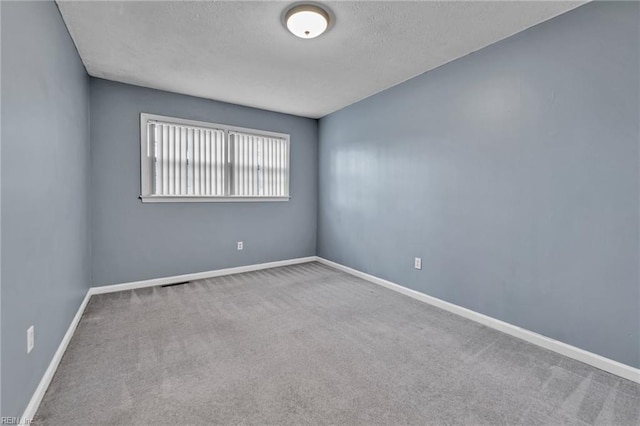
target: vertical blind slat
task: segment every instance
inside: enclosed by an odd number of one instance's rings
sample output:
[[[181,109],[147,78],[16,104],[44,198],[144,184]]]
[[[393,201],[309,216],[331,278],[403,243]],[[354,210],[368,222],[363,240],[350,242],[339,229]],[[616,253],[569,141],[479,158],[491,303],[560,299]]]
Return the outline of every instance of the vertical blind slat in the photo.
[[[194,172],[194,195],[200,195],[200,185],[201,181],[200,170],[200,129],[196,129],[194,132],[194,164],[193,168]]]
[[[187,138],[187,195],[194,195],[194,179],[193,166],[194,162],[193,149],[193,129],[186,128]]]
[[[271,173],[271,139],[268,139],[267,143],[265,147],[265,175],[266,195],[271,196],[272,194],[271,186],[272,182]]]
[[[211,138],[212,142],[211,149],[211,164],[212,166],[211,175],[212,195],[219,195],[217,188],[218,188],[218,174],[217,174],[219,166],[218,165],[218,154],[217,156],[218,148],[218,132],[212,132]]]
[[[162,194],[161,181],[162,181],[161,172],[162,154],[160,134],[161,136],[161,126],[157,124],[154,128],[154,153],[155,157],[154,170],[154,194]]]
[[[272,167],[273,183],[272,187],[273,195],[276,196],[278,195],[278,140],[276,138],[272,142],[273,151],[272,160]]]
[[[250,164],[250,137],[245,136],[244,141],[244,151],[245,155],[244,160],[244,190],[243,195],[250,195],[250,190],[249,186],[250,184],[250,173],[251,169]]]
[[[201,178],[200,181],[201,195],[206,195],[206,169],[205,171],[206,163],[205,149],[206,145],[206,131],[202,130],[200,132],[200,165],[199,163],[200,170],[200,174]]]
[[[276,176],[275,195],[279,195],[280,193],[281,177],[280,173],[281,147],[279,140],[275,140],[274,143],[276,152],[275,159],[275,163],[274,167]]]
[[[252,195],[260,195],[258,178],[260,166],[258,160],[258,138],[254,137],[252,141],[252,150],[253,154],[252,161],[253,165],[252,180],[252,186],[253,188]]]
[[[176,152],[175,161],[175,190],[178,195],[186,195],[186,190],[187,186],[186,179],[186,144],[184,130],[181,126],[174,126],[174,140]]]
[[[211,196],[212,192],[212,181],[211,177],[212,177],[211,169],[212,165],[211,156],[211,142],[212,132],[207,130],[206,135],[206,150],[205,154],[206,161],[205,165],[206,181],[206,194]]]
[[[209,175],[210,195],[217,195],[216,184],[216,178],[217,170],[218,166],[216,160],[217,135],[217,131],[211,131],[209,138]]]
[[[173,188],[172,193],[179,193],[179,187],[180,183],[179,179],[180,175],[180,170],[179,166],[180,162],[179,141],[179,130],[176,126],[172,126],[172,135],[173,155],[174,159],[172,164],[173,176]]]
[[[168,167],[168,152],[169,154],[168,145],[168,126],[163,126],[163,133],[162,137],[163,143],[162,142],[163,150],[163,158],[162,165],[163,175],[162,188],[163,194],[168,194],[168,175],[167,171]]]
[[[248,180],[249,168],[248,164],[249,154],[249,139],[246,135],[243,139],[243,151],[244,155],[243,162],[243,195],[249,195],[248,186]]]
[[[283,173],[285,181],[285,185],[283,195],[288,194],[290,189],[289,186],[289,169],[288,171],[289,165],[290,145],[288,141],[284,141],[285,148],[284,163],[286,169]]]
[[[228,190],[227,187],[227,179],[228,177],[226,172],[227,166],[227,156],[228,148],[226,144],[225,145],[225,140],[224,135],[220,134],[220,155],[219,159],[220,163],[220,194],[227,195]]]
[[[240,188],[241,188],[240,184],[241,168],[240,160],[241,156],[241,143],[239,135],[235,135],[234,139],[236,143],[235,148],[234,154],[235,160],[234,165],[237,165],[237,167],[234,167],[234,172],[235,182],[233,190],[234,190],[233,194],[240,194],[241,192]]]
[[[174,186],[174,166],[173,168],[174,160],[174,140],[173,136],[175,126],[167,126],[168,140],[168,145],[167,152],[168,150],[167,163],[167,168],[165,171],[167,175],[168,181],[168,193],[173,194],[175,189]]]
[[[238,134],[238,142],[239,156],[238,171],[239,183],[237,189],[239,195],[244,195],[244,168],[245,170],[244,163],[244,136]]]
[[[225,187],[225,180],[223,179],[224,169],[226,165],[226,161],[225,152],[222,139],[222,135],[218,133],[216,137],[217,144],[216,153],[217,153],[216,162],[217,167],[216,168],[217,172],[216,173],[217,178],[216,183],[217,194],[222,196],[226,192]]]
[[[278,195],[278,149],[277,140],[273,140],[273,161],[272,165],[273,173],[273,195],[276,196]]]
[[[215,158],[215,181],[216,195],[221,195],[220,189],[221,185],[220,173],[221,167],[220,163],[222,158],[225,158],[221,155],[220,150],[219,134],[220,133],[216,132]]]
[[[272,145],[273,152],[272,157],[272,174],[273,180],[272,191],[274,196],[277,196],[278,193],[277,188],[278,180],[278,176],[277,172],[278,168],[277,155],[278,155],[277,144],[277,140],[273,140]]]
[[[274,195],[274,160],[273,139],[270,139],[268,144],[269,156],[268,164],[269,182],[269,195],[272,196]]]
[[[261,166],[262,168],[262,175],[261,173],[263,195],[269,196],[269,160],[268,151],[269,143],[269,139],[267,138],[265,143],[261,146],[262,156]]]
[[[279,141],[280,155],[279,157],[280,165],[279,169],[280,181],[279,193],[282,194],[284,193],[284,141],[280,140],[282,141]]]
[[[254,137],[249,138],[249,194],[254,195],[256,194],[256,189],[254,183],[255,175],[257,171],[257,165],[255,161],[255,144]]]
[[[240,135],[235,135],[236,143],[236,149],[237,159],[234,164],[237,164],[237,167],[234,167],[234,173],[237,179],[236,184],[234,188],[234,193],[241,194],[242,192],[242,184],[241,186],[242,178],[242,165],[241,161],[242,157],[242,143]]]
[[[249,159],[250,155],[249,150],[249,137],[245,136],[244,139],[244,168],[244,188],[243,195],[249,195],[249,173],[250,175]]]

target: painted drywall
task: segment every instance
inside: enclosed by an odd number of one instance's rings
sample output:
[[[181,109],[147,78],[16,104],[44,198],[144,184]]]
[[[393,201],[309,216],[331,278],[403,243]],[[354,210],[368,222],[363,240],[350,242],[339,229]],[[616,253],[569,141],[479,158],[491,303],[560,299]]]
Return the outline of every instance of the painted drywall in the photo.
[[[639,3],[592,3],[320,119],[319,218],[318,255],[624,363],[640,368],[639,215]],[[414,257],[422,257],[423,270],[413,269]]]
[[[2,270],[1,325],[2,355],[2,416],[21,416],[90,285],[89,200],[89,79],[54,2],[13,2],[1,1],[2,126],[1,205]],[[31,325],[35,325],[35,348],[30,354],[26,354],[26,330]]]
[[[92,272],[95,285],[113,284],[314,255],[316,247],[317,182],[317,120],[271,112],[98,79],[91,79],[91,163],[92,185]],[[142,203],[138,198],[140,194],[140,113],[150,113],[290,134],[290,202],[229,203]],[[244,241],[244,251],[236,251],[236,241]]]

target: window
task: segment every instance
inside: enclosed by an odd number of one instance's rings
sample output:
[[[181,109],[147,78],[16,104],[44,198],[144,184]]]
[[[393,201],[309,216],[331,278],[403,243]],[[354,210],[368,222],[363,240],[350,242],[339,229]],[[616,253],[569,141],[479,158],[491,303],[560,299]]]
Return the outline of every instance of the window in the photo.
[[[289,199],[289,135],[174,118],[142,113],[141,118],[141,198],[143,202],[200,202],[223,201],[285,201]]]

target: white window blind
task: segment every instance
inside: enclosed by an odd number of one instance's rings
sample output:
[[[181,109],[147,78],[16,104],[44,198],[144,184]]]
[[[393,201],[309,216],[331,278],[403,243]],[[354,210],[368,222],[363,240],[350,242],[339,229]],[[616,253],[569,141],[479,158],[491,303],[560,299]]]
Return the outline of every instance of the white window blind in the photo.
[[[177,196],[181,195],[190,196],[218,196],[225,195],[225,165],[226,151],[224,141],[224,131],[215,129],[192,127],[159,122],[148,121],[148,133],[153,136],[154,142],[149,146],[153,150],[154,158],[153,195]]]
[[[233,191],[234,195],[247,196],[271,196],[280,197],[288,195],[288,141],[283,138],[267,137],[240,132],[230,132],[229,135],[232,141],[232,148]]]
[[[146,114],[141,114],[141,199],[146,202],[193,201],[282,201],[289,199],[289,136],[283,134]]]

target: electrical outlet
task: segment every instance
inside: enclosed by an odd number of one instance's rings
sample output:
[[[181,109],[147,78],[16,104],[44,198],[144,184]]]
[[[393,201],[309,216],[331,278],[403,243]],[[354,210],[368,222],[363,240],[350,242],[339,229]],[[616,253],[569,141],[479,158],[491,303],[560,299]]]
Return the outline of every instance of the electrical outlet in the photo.
[[[237,249],[238,251],[242,251],[243,249],[243,243],[242,241],[238,241],[237,244]]]
[[[34,331],[34,327],[32,324],[27,330],[27,353],[29,353],[33,350],[35,341]]]
[[[414,268],[420,270],[422,269],[422,263],[421,258],[417,258],[417,256],[414,261]]]

